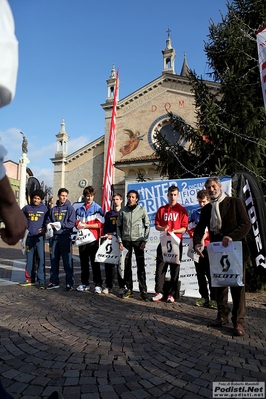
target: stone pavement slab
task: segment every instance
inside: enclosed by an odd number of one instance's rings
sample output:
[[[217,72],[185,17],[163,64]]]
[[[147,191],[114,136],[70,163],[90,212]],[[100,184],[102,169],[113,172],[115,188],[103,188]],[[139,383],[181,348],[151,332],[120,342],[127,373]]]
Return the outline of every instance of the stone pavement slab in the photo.
[[[247,293],[246,335],[242,337],[232,337],[232,326],[228,324],[221,329],[208,328],[208,322],[217,316],[214,310],[192,306],[195,299],[182,297],[175,304],[142,302],[139,297],[139,293],[134,293],[133,299],[120,299],[116,293],[107,295],[90,292],[64,291],[64,283],[59,289],[49,290],[39,290],[34,287],[22,287],[17,284],[5,285],[0,284],[0,307],[1,311],[0,330],[1,343],[0,350],[0,366],[1,380],[5,388],[17,399],[47,398],[56,389],[62,392],[65,399],[135,399],[212,398],[212,381],[219,381],[262,381],[266,381],[266,334],[265,330],[266,310],[266,293]],[[11,247],[7,248],[0,242],[0,265],[23,258],[19,249]],[[76,261],[76,285],[79,283],[79,266]]]

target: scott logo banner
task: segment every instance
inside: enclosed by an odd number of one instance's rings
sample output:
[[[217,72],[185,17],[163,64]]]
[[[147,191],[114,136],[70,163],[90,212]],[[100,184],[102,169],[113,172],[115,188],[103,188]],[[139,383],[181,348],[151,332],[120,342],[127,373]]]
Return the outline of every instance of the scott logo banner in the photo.
[[[104,239],[102,243],[100,245],[95,257],[95,261],[100,263],[119,264],[121,252],[119,248],[119,244],[117,238],[114,236],[112,236],[112,239]]]
[[[221,242],[214,242],[207,245],[207,249],[209,257],[210,267],[211,281],[213,287],[238,286],[243,286],[243,269],[242,242],[235,241],[230,243],[228,247],[224,247]]]
[[[162,249],[163,258],[164,262],[178,264],[180,264],[180,239],[172,233],[170,233],[170,235],[165,234],[167,233],[162,232],[160,236],[160,240]]]
[[[75,244],[76,246],[80,246],[85,245],[92,242],[96,240],[92,232],[88,229],[80,229],[82,230],[78,230],[76,235]]]

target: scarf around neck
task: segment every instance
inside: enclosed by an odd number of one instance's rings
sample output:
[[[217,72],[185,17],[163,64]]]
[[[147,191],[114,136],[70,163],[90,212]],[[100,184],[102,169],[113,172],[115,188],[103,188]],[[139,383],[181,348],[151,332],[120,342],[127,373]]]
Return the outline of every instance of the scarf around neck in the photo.
[[[211,199],[212,208],[211,212],[210,227],[210,231],[211,231],[215,234],[219,234],[222,226],[222,222],[219,207],[219,203],[221,203],[227,195],[223,192],[219,195],[219,197],[215,199]]]

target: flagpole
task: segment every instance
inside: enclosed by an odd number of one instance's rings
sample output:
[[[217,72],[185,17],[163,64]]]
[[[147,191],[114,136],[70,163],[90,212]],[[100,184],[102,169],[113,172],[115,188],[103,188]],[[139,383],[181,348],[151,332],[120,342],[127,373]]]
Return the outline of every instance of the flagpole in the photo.
[[[116,124],[116,112],[118,92],[118,70],[116,76],[116,82],[115,86],[113,106],[112,111],[109,139],[107,152],[105,169],[104,180],[103,192],[102,197],[102,207],[104,214],[111,209],[112,193],[112,188],[114,177],[114,158],[115,146]]]

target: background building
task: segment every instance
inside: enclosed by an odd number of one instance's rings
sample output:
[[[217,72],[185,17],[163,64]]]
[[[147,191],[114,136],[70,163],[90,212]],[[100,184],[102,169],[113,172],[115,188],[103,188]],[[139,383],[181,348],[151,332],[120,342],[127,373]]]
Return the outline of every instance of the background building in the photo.
[[[161,76],[135,91],[117,102],[115,158],[114,189],[124,195],[126,181],[135,181],[140,177],[145,180],[157,180],[162,178],[158,170],[154,144],[154,135],[157,128],[172,142],[179,142],[179,145],[186,146],[182,139],[176,132],[172,132],[168,111],[178,116],[191,125],[195,125],[195,113],[194,98],[188,78],[188,67],[185,54],[180,74],[175,74],[175,58],[176,54],[171,41],[169,31],[165,49],[162,52],[163,67]],[[77,201],[81,196],[84,187],[89,184],[96,188],[96,201],[101,203],[103,180],[106,156],[108,145],[116,76],[116,71],[113,67],[107,83],[107,99],[101,106],[105,112],[105,134],[72,154],[68,154],[68,142],[69,136],[66,130],[64,119],[62,122],[60,131],[56,136],[57,140],[55,157],[51,159],[54,165],[54,196],[60,187],[66,187],[70,190],[69,197],[71,202]],[[214,90],[218,89],[218,84],[211,82],[207,82]]]
[[[20,164],[10,160],[2,162],[4,165],[6,170],[6,174],[8,178],[13,191],[18,202],[19,198],[20,186],[21,168]],[[28,181],[29,177],[30,177],[34,176],[30,168],[26,168],[26,180]]]

